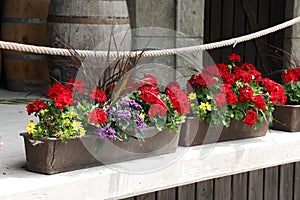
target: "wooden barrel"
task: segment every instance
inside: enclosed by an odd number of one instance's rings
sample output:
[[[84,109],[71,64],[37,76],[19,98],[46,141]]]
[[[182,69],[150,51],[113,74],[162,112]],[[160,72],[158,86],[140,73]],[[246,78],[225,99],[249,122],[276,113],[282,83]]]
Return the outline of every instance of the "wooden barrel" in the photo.
[[[47,35],[48,45],[52,47],[58,47],[79,49],[86,50],[92,50],[101,42],[109,38],[113,28],[113,32],[126,32],[130,27],[130,23],[126,1],[126,0],[78,0],[52,0],[50,6],[47,24]],[[80,64],[73,62],[71,58],[63,57],[51,56],[49,60],[50,74],[55,80],[62,81],[68,81],[70,77],[75,78]],[[63,42],[65,44],[57,43],[56,39]]]
[[[3,0],[3,10],[1,24],[1,35],[3,40],[6,41],[37,45],[46,45],[46,21],[50,4],[50,0]],[[36,91],[43,90],[49,87],[50,83],[49,73],[47,59],[45,55],[39,55],[5,50],[3,53],[3,65],[5,69],[6,77],[6,85],[9,90],[20,91]]]

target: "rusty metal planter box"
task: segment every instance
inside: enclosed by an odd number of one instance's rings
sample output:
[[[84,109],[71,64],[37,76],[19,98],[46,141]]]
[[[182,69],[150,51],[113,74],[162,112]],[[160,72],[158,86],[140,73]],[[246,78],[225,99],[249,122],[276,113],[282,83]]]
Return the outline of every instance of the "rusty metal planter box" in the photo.
[[[273,117],[274,119],[271,126],[272,129],[280,130],[284,131],[295,132],[300,131],[300,105],[281,105],[283,106],[276,105],[273,113]]]
[[[259,128],[257,129],[252,128],[246,125],[241,121],[232,120],[229,127],[211,127],[205,121],[199,122],[198,118],[194,117],[187,117],[186,122],[182,124],[181,132],[180,134],[179,145],[185,147],[199,145],[204,144],[208,144],[217,142],[234,140],[265,136],[268,129],[268,126],[266,122],[263,122]]]
[[[128,142],[122,142],[116,141],[112,142],[108,141],[101,147],[97,153],[93,152],[96,139],[92,136],[87,136],[80,138],[72,138],[67,140],[67,143],[63,143],[61,140],[54,138],[42,138],[38,140],[38,144],[34,145],[31,137],[26,133],[21,133],[24,139],[26,154],[26,166],[27,170],[34,172],[46,174],[52,174],[100,165],[148,157],[170,153],[172,153],[176,151],[178,145],[180,128],[178,133],[174,131],[170,133],[166,130],[159,132],[154,128],[147,128],[144,132],[146,136],[143,143],[139,144],[137,140],[131,140]]]

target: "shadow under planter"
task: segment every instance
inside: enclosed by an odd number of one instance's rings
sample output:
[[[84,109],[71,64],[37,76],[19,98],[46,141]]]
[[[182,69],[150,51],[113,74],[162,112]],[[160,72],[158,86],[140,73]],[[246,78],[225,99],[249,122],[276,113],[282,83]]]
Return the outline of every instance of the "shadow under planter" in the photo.
[[[74,138],[68,139],[66,143],[63,143],[60,139],[54,138],[41,138],[35,141],[26,133],[20,133],[24,137],[26,156],[26,168],[30,171],[45,174],[52,174],[95,166],[112,163],[148,157],[171,153],[175,152],[178,145],[180,128],[178,134],[176,131],[168,132],[167,129],[159,132],[156,128],[147,128],[143,131],[145,136],[143,144],[141,144],[136,140],[131,140],[128,142],[111,141],[106,141],[102,147],[95,153],[95,147],[96,139],[94,136],[90,135],[79,138]]]
[[[274,119],[271,126],[272,129],[285,131],[294,132],[300,131],[300,105],[276,105],[273,113],[273,117]]]
[[[198,118],[194,117],[187,117],[186,122],[182,124],[181,132],[180,134],[179,145],[186,147],[204,144],[208,144],[217,142],[234,140],[250,138],[256,137],[265,136],[268,129],[268,125],[264,120],[260,127],[256,129],[250,127],[242,122],[243,121],[232,120],[229,127],[216,127],[210,126],[206,121],[199,122]]]

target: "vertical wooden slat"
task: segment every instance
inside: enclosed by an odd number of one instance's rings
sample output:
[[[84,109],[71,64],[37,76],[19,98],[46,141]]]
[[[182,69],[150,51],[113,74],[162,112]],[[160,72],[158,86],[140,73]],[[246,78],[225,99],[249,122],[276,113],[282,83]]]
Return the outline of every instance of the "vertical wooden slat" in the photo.
[[[279,200],[292,200],[293,198],[293,184],[294,168],[294,164],[292,163],[290,164],[282,165],[281,164],[280,169],[279,194]]]
[[[205,0],[204,17],[205,15],[204,22],[204,43],[209,43],[210,41],[210,12],[211,4],[211,0]]]
[[[213,200],[213,190],[214,192],[213,186],[214,188],[213,184],[213,180],[212,179],[210,180],[199,182],[196,184],[196,200]]]
[[[264,171],[264,199],[278,199],[278,181],[279,171],[278,166],[273,167],[267,168]]]
[[[248,185],[248,199],[251,200],[262,200],[263,198],[263,171],[261,168],[260,170],[250,171],[248,176],[249,180]]]
[[[211,0],[205,0],[204,16],[204,43],[209,43],[210,41],[210,14]],[[203,53],[203,66],[205,66],[209,65],[210,61],[210,54],[208,53]]]
[[[260,29],[264,29],[269,27],[269,19],[268,15],[270,8],[270,0],[264,0],[262,1],[258,1],[257,22],[259,25]],[[265,63],[265,67],[269,68],[271,67],[270,64],[268,55],[267,51],[268,47],[267,46],[268,40],[268,36],[263,36],[265,37],[261,37],[262,43],[263,46],[261,46],[259,47],[263,49],[262,51],[262,55],[260,55],[264,61]],[[261,59],[257,58],[256,60],[256,64],[259,69],[261,69],[262,64],[263,64]]]
[[[155,200],[156,199],[155,192],[150,193],[146,194],[145,194],[137,196],[136,195],[136,200]]]
[[[243,10],[242,4],[241,4],[240,0],[235,0],[235,7],[234,22],[234,28],[233,35],[234,37],[243,36],[245,33],[245,13]],[[241,56],[243,62],[244,54],[244,43],[240,43],[238,44],[237,44],[233,51]]]
[[[284,21],[285,1],[286,0],[283,0],[279,1],[272,1],[270,4],[270,22],[269,26],[273,26],[283,22]],[[281,49],[283,49],[283,44],[284,30],[281,30],[269,35],[269,44]],[[282,62],[279,60],[272,57],[270,57],[270,64],[272,69],[277,69],[281,68]],[[282,52],[276,52],[276,54],[281,56],[283,55]]]
[[[233,28],[234,10],[234,0],[226,0],[226,4],[223,0],[222,23],[222,32],[221,30],[222,36],[222,40],[232,38],[233,34]],[[227,46],[229,47],[224,47],[220,50],[222,50],[222,57],[221,62],[223,62],[228,63],[228,58],[226,57],[232,53],[232,46]]]
[[[211,0],[210,23],[210,42],[214,42],[222,40],[221,39],[221,30],[222,6],[222,0]],[[221,60],[221,49],[219,48],[208,51],[216,63],[219,63]]]
[[[258,30],[259,28],[257,24],[256,18],[257,14],[257,0],[245,1],[247,0],[241,0],[243,5],[244,10],[246,15],[246,29],[245,34],[249,34],[250,33]],[[250,40],[252,41],[245,42],[245,62],[251,63],[255,65],[256,65],[256,60],[255,62],[256,54],[256,49],[255,42],[254,40]]]
[[[246,173],[240,173],[242,174],[237,174],[232,176],[232,200],[247,200],[247,188],[248,174]]]
[[[295,169],[294,176],[294,199],[296,200],[300,199],[300,162],[296,162],[295,164],[294,171]]]
[[[214,190],[214,200],[230,200],[231,198],[231,176],[228,176],[224,177],[215,179]]]
[[[178,189],[177,200],[195,200],[195,185],[197,184],[188,184],[190,185],[186,185],[178,187]]]
[[[157,192],[156,197],[157,200],[175,200],[176,198],[176,188],[172,188],[170,189],[159,191]]]

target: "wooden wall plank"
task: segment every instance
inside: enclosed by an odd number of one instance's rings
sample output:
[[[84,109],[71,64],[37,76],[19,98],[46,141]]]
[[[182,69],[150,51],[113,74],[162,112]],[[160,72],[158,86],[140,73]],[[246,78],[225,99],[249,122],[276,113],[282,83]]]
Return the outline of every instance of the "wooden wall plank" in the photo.
[[[222,20],[221,22],[222,14],[222,0],[211,0],[210,20],[210,42],[214,42],[222,40],[221,39],[221,26]],[[221,60],[221,49],[219,48],[208,51],[216,63],[219,63]]]
[[[223,0],[222,15],[222,29],[221,33],[222,39],[231,39],[233,36],[233,29],[234,11],[234,0],[226,0],[226,4]],[[228,58],[226,57],[232,53],[232,46],[227,46],[229,47],[225,47],[221,48],[222,52],[221,58],[221,62],[223,62],[228,63]]]
[[[267,168],[264,171],[264,198],[265,200],[270,199],[278,199],[278,190],[279,170],[278,166],[273,167]]]
[[[230,200],[231,198],[231,176],[228,176],[224,177],[215,179],[214,186],[214,200]]]
[[[232,200],[247,200],[247,189],[248,177],[248,173],[240,173],[242,174],[237,174],[232,176]]]
[[[156,197],[157,200],[175,200],[176,198],[176,188],[172,188],[170,189],[159,191],[157,192]]]
[[[250,171],[248,177],[249,177],[248,188],[248,199],[251,200],[263,200],[263,169],[259,169],[261,170]]]
[[[292,200],[293,198],[293,183],[294,169],[294,165],[292,162],[291,164],[281,165],[280,168],[280,172],[279,191],[279,200]]]
[[[270,28],[269,27],[269,19],[268,14],[270,10],[270,0],[264,0],[262,1],[258,1],[257,22],[259,25],[260,29]],[[270,47],[267,47],[268,40],[268,36],[263,36],[265,37],[261,37],[262,43],[263,46],[259,47],[262,48],[262,59],[259,59],[257,56],[256,61],[256,63],[257,67],[262,68],[259,66],[262,66],[262,60],[263,58],[266,66],[266,67],[270,68],[270,65],[268,53],[268,48]]]
[[[235,6],[234,11],[235,9],[234,18],[234,22],[233,20],[234,28],[233,35],[234,37],[243,36],[245,33],[245,13],[244,11],[241,3],[240,0],[235,0]],[[241,43],[237,44],[233,51],[241,56],[241,60],[243,63],[244,59],[244,48],[245,44],[244,43]]]
[[[284,14],[285,8],[285,0],[280,0],[282,1],[272,1],[272,3],[270,3],[270,14],[269,19],[270,17],[269,27],[272,26],[276,25],[280,23],[284,22],[285,16],[285,12]],[[282,30],[268,35],[269,39],[269,44],[281,49],[283,49],[283,45],[284,31],[286,30]],[[273,58],[275,57],[270,57],[270,67],[273,69],[279,69],[282,67],[282,63],[280,60],[276,59]],[[282,52],[276,52],[277,55],[283,55]]]
[[[196,190],[195,192],[196,184],[188,184],[190,185],[186,185],[178,187],[177,194],[177,200],[195,200],[195,196]]]
[[[252,0],[251,2],[246,0],[241,0],[245,14],[246,14],[246,27],[245,34],[249,34],[250,33],[258,30],[259,28],[257,22],[257,0]],[[256,46],[255,41],[258,41],[256,40],[250,40],[252,41],[245,42],[245,62],[251,63],[255,65],[256,65]]]
[[[137,196],[136,199],[137,200],[155,200],[156,198],[155,192],[151,192],[153,193],[149,193]]]
[[[294,199],[296,200],[300,199],[300,162],[296,162],[295,164],[294,171]]]
[[[213,200],[213,195],[214,189],[213,180],[209,180],[205,181],[199,182],[196,184],[196,200]]]

